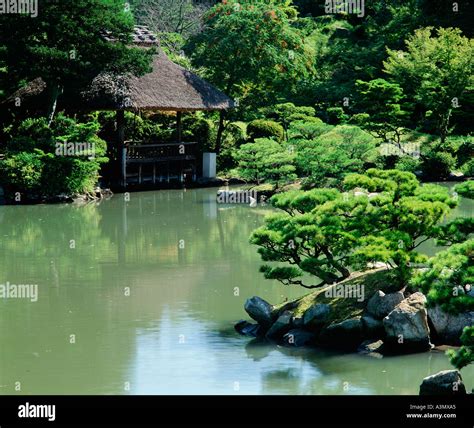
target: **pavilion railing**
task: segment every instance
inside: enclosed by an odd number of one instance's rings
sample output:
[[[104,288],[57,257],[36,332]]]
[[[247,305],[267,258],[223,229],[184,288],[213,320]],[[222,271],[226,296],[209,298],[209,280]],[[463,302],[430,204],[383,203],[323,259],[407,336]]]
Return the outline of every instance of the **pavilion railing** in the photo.
[[[196,142],[172,142],[174,143],[150,144],[139,145],[135,144],[127,144],[126,149],[126,158],[128,163],[141,162],[155,162],[175,160],[189,160],[196,159],[198,143]]]

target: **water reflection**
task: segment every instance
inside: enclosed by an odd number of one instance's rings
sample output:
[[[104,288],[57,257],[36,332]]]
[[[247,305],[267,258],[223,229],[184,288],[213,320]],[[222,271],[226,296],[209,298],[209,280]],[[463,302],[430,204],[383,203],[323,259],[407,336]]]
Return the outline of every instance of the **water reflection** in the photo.
[[[416,393],[418,381],[422,376],[450,366],[444,355],[427,354],[379,360],[359,356],[331,354],[323,351],[287,349],[267,344],[257,344],[237,335],[231,325],[245,315],[242,310],[245,299],[252,295],[259,295],[274,303],[304,294],[304,290],[290,289],[263,279],[258,272],[260,261],[255,249],[247,243],[252,229],[261,224],[267,208],[250,209],[244,206],[223,206],[215,203],[215,189],[187,191],[166,191],[131,194],[129,202],[121,194],[101,203],[78,207],[73,205],[13,206],[0,207],[0,283],[39,284],[39,299],[37,303],[23,300],[0,299],[0,394],[273,394]],[[472,370],[464,375],[474,383]]]

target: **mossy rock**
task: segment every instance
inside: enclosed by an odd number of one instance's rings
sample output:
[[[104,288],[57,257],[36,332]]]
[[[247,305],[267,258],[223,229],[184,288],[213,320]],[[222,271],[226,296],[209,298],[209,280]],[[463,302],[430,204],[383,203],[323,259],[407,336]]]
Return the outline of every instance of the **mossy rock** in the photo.
[[[340,322],[345,320],[362,316],[368,301],[376,291],[381,290],[385,293],[391,293],[399,290],[393,272],[386,269],[377,269],[361,273],[355,273],[349,278],[337,284],[329,285],[316,290],[296,300],[275,305],[273,311],[279,314],[286,310],[291,310],[296,318],[302,317],[307,309],[316,304],[328,304],[331,308],[331,312],[327,324]],[[341,287],[341,286],[359,288],[363,287],[364,292],[363,299],[336,297],[328,297],[326,292],[332,288]]]

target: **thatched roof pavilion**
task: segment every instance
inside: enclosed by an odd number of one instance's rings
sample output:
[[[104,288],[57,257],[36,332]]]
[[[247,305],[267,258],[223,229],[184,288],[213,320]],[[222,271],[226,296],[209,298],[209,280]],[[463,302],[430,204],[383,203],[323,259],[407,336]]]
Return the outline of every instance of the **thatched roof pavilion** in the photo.
[[[192,72],[170,61],[164,52],[160,51],[153,57],[152,71],[144,76],[138,77],[132,76],[119,78],[106,74],[97,76],[92,83],[90,88],[84,92],[81,101],[81,105],[89,109],[106,110],[122,110],[175,111],[180,112],[226,110],[236,107],[234,101],[212,85]]]
[[[140,77],[132,76],[118,76],[104,73],[96,77],[90,86],[78,96],[67,97],[60,103],[61,107],[74,110],[130,110],[175,111],[180,112],[225,110],[235,108],[235,102],[208,82],[192,72],[171,61],[161,49],[157,37],[144,26],[136,26],[133,35],[133,44],[145,48],[154,47],[159,52],[153,57],[152,72]],[[38,78],[29,83],[26,87],[20,89],[5,100],[4,104],[14,103],[17,98],[24,99],[43,95],[47,89],[44,80]],[[103,37],[113,43],[113,40],[105,33]]]
[[[177,112],[177,119],[178,143],[181,143],[181,118],[183,112],[206,111],[224,111],[237,107],[236,103],[230,98],[211,84],[192,72],[171,61],[160,47],[158,38],[144,26],[136,26],[133,35],[133,44],[145,48],[155,48],[158,53],[154,55],[151,72],[139,77],[128,75],[117,76],[107,73],[103,73],[97,76],[88,87],[79,94],[63,94],[58,103],[58,108],[75,111],[108,110],[117,111],[117,145],[119,173],[121,179],[122,187],[126,187],[127,165],[127,150],[124,139],[124,111],[172,111]],[[41,78],[37,78],[7,98],[2,104],[7,106],[14,105],[20,98],[22,105],[25,100],[37,101],[46,96],[48,87]],[[113,39],[108,33],[104,33],[103,37],[112,43]]]

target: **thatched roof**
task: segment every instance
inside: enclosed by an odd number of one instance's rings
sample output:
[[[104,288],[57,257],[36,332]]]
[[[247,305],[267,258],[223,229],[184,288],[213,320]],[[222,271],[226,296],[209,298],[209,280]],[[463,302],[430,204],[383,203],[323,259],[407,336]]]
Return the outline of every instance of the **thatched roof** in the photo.
[[[154,56],[152,67],[152,72],[140,77],[130,76],[118,76],[105,73],[96,77],[90,86],[78,96],[64,96],[60,103],[60,108],[68,108],[76,110],[158,110],[181,111],[216,110],[224,110],[237,107],[234,101],[212,85],[192,72],[172,62],[160,48],[157,37],[145,27],[136,26],[133,36],[134,44],[144,47],[156,47],[159,53]],[[28,85],[10,96],[4,103],[12,103],[18,96],[22,99],[44,94],[47,85],[40,79],[36,79]],[[104,39],[114,41],[104,33]]]
[[[14,102],[18,99],[22,99],[26,97],[36,96],[42,94],[45,90],[47,85],[41,78],[37,78],[32,80],[29,84],[23,87],[16,91],[16,92],[6,99],[6,102]]]
[[[99,76],[93,81],[91,86],[83,95],[83,103],[91,108],[114,110],[124,109],[131,110],[161,110],[184,111],[211,110],[223,110],[236,107],[234,101],[209,83],[195,74],[174,63],[161,51],[153,57],[152,72],[140,77],[118,77],[105,74]]]

